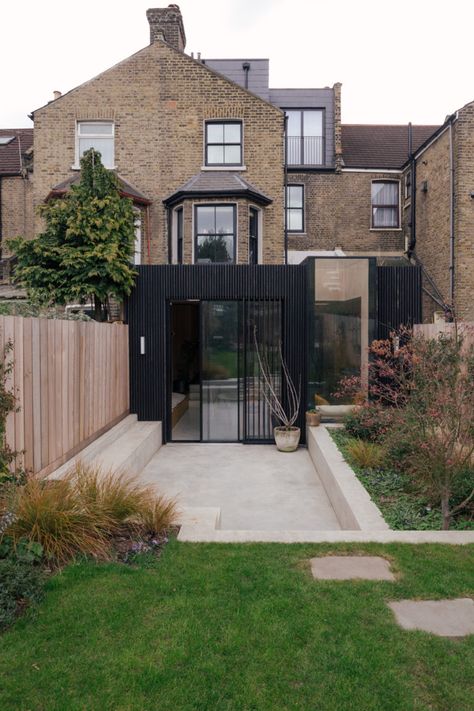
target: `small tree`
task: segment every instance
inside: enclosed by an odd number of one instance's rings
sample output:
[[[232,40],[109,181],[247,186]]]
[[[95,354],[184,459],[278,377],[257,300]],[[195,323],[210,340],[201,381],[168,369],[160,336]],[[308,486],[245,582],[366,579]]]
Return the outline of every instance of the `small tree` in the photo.
[[[18,259],[15,275],[16,280],[27,289],[30,298],[41,305],[64,304],[77,301],[83,302],[92,298],[96,320],[103,320],[107,312],[110,296],[121,300],[130,293],[134,280],[134,270],[131,262],[134,240],[134,215],[131,201],[120,196],[116,176],[102,165],[100,153],[91,148],[81,158],[81,175],[79,184],[71,186],[70,194],[65,198],[52,200],[40,207],[39,211],[46,221],[45,231],[31,241],[19,237],[8,242]]]

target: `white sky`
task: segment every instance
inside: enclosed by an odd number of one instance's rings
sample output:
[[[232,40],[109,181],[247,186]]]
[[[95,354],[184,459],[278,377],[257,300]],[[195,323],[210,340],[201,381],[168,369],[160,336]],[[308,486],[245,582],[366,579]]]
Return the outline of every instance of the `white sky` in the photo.
[[[474,99],[474,45],[473,38],[474,2],[467,0],[451,0],[447,3],[433,0],[345,0],[318,2],[312,0],[177,0],[183,15],[187,39],[186,52],[201,52],[203,57],[270,58],[270,86],[275,87],[324,87],[342,81],[342,121],[350,123],[442,123],[446,115]],[[133,0],[18,0],[0,4],[0,128],[33,126],[26,115],[52,98],[53,90],[67,91],[149,44],[149,30],[145,12],[148,7],[167,5],[169,1]]]

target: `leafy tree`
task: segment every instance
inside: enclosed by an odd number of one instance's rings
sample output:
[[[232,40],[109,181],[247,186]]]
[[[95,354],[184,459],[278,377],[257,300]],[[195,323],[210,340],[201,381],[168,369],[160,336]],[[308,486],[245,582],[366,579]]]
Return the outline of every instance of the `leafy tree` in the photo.
[[[9,245],[18,258],[18,264],[15,271],[15,279],[27,289],[30,299],[42,305],[63,304],[78,301],[83,302],[89,298],[93,300],[95,320],[104,320],[111,295],[120,300],[131,291],[135,273],[131,262],[134,240],[134,218],[131,200],[120,197],[116,176],[102,165],[100,153],[90,148],[81,159],[81,175],[79,184],[72,186],[67,197],[50,201],[38,208],[45,221],[45,230],[32,241],[19,237],[9,241]]]

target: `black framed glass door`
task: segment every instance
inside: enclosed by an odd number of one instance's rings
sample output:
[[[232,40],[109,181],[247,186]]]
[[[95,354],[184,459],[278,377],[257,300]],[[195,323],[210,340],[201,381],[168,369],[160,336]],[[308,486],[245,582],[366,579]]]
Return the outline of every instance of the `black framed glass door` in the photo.
[[[278,352],[281,339],[282,309],[280,301],[215,300],[211,301],[171,303],[171,354],[168,439],[172,441],[203,442],[260,442],[272,440],[273,425],[268,406],[263,395],[263,387],[256,354],[256,342],[267,363],[278,378],[280,371]]]

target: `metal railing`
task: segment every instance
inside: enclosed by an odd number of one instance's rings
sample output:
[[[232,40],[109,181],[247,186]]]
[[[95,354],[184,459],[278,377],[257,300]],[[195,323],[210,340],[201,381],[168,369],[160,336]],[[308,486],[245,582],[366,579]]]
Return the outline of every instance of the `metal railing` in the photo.
[[[325,161],[324,156],[324,136],[288,136],[287,141],[287,165],[300,165],[317,166],[324,165]]]

